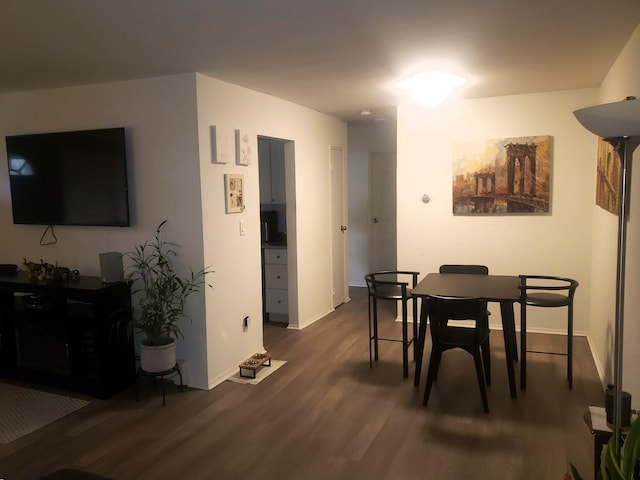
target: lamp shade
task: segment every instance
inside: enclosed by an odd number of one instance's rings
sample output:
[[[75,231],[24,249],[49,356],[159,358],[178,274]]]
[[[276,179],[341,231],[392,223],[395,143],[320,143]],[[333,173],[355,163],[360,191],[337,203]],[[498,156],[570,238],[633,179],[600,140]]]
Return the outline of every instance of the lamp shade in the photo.
[[[573,112],[578,121],[588,130],[597,135],[603,138],[624,137],[640,135],[640,99],[633,98],[628,100],[594,106],[578,110]]]

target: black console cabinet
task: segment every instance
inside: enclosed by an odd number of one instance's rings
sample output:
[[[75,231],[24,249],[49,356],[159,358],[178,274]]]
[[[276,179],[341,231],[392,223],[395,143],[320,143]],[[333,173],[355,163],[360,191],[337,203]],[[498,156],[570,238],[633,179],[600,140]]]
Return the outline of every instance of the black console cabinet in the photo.
[[[30,281],[25,271],[16,274],[0,276],[0,375],[21,380],[40,383],[88,394],[100,398],[105,398],[135,383],[135,364],[133,344],[125,329],[131,314],[131,299],[129,286],[124,282],[105,285],[100,277],[81,277],[77,280],[47,284]]]

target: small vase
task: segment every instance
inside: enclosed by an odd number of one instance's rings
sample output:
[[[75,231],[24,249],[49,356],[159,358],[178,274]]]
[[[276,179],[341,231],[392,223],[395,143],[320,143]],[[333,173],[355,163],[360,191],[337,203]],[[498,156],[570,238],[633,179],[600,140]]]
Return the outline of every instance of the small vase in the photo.
[[[174,341],[166,345],[158,346],[149,346],[142,343],[140,346],[140,357],[141,367],[145,372],[156,373],[167,371],[173,368],[176,364],[176,345]]]

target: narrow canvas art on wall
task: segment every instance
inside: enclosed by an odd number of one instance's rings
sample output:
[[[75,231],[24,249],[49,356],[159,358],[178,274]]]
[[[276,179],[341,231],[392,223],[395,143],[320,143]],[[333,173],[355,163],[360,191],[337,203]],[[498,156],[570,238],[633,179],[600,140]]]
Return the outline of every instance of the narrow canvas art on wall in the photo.
[[[551,136],[533,136],[461,142],[453,146],[453,213],[459,215],[483,214],[532,213],[548,213],[550,209],[551,141]]]
[[[600,138],[599,137],[598,142],[597,167],[596,196],[596,204],[602,208],[616,215],[619,214],[619,193],[621,170],[621,160],[619,155],[612,145]]]

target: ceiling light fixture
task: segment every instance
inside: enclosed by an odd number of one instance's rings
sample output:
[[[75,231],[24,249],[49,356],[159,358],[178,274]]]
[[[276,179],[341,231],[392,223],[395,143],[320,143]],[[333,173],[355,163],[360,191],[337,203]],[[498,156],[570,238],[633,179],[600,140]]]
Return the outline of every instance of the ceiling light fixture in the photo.
[[[396,84],[396,88],[407,92],[410,98],[424,108],[432,108],[442,104],[455,88],[460,86],[467,81],[462,77],[444,72],[432,71],[417,74],[401,81]]]
[[[369,110],[368,110],[364,109],[366,110],[361,110],[360,113],[361,116],[369,116],[373,113]]]

